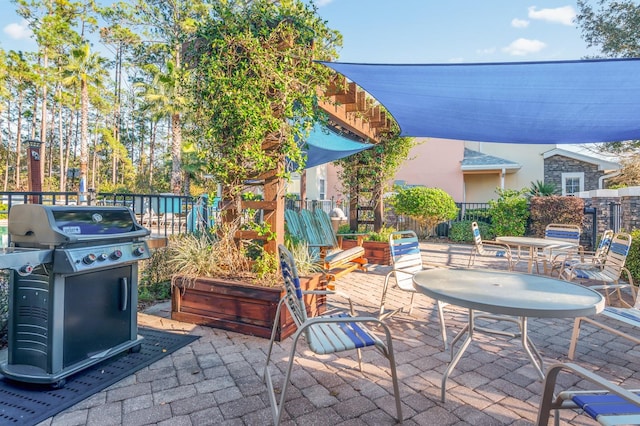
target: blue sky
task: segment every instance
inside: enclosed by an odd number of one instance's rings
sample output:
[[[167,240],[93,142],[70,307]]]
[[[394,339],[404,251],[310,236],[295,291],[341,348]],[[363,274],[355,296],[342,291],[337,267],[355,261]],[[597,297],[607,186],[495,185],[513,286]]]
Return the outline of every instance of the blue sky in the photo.
[[[572,22],[577,10],[575,1],[564,2],[544,0],[527,1],[517,0],[438,0],[432,1],[414,0],[316,0],[320,14],[332,28],[339,30],[343,34],[344,40],[339,62],[396,63],[503,62],[578,59],[595,52],[588,51],[577,27]]]
[[[571,22],[577,10],[575,1],[533,0],[529,1],[513,0],[314,0],[323,19],[327,21],[329,26],[341,32],[344,38],[339,60],[346,62],[391,63],[501,62],[579,59],[594,52],[588,51],[578,28]],[[8,0],[1,0],[3,12],[0,16],[0,46],[6,50],[34,50],[36,46],[30,38],[28,29],[15,12],[15,5]]]

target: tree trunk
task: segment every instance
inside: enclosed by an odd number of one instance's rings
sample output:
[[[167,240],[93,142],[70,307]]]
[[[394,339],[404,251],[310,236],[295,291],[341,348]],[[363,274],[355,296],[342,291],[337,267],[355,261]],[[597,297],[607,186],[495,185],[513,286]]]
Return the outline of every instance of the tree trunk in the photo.
[[[183,189],[183,183],[181,159],[181,139],[180,118],[180,114],[173,114],[171,118],[172,138],[172,161],[171,184],[172,192],[175,194],[181,194]]]
[[[81,80],[81,131],[80,144],[81,142],[80,151],[80,190],[79,190],[81,201],[86,198],[87,182],[88,160],[88,110],[89,100],[87,84],[85,80]]]

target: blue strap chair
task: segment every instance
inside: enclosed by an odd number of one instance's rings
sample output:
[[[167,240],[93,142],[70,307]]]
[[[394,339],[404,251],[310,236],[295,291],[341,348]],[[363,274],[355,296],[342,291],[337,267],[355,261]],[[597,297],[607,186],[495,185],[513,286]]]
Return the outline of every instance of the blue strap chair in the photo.
[[[506,259],[508,263],[508,269],[512,271],[514,262],[513,261],[512,253],[508,245],[503,244],[493,241],[483,241],[477,222],[473,221],[471,226],[474,241],[474,245],[471,251],[467,267],[471,267],[474,264],[476,257],[480,256]]]
[[[619,232],[614,235],[610,247],[604,259],[597,268],[594,268],[592,263],[577,263],[563,269],[560,274],[560,278],[570,281],[579,280],[588,280],[603,283],[599,288],[604,290],[608,303],[610,294],[614,289],[622,302],[620,289],[624,287],[633,287],[633,281],[631,273],[625,266],[626,260],[631,247],[632,239],[631,234]],[[621,284],[620,279],[623,273],[626,275],[628,284]]]
[[[279,245],[279,258],[286,294],[279,302],[276,313],[276,319],[280,316],[281,309],[286,306],[298,329],[293,336],[293,343],[290,352],[278,403],[269,367],[278,324],[274,323],[272,334],[267,353],[264,376],[275,425],[279,424],[281,420],[288,386],[299,339],[304,336],[310,350],[317,354],[329,354],[356,349],[359,368],[362,372],[361,349],[370,346],[377,348],[389,362],[397,413],[397,421],[402,423],[402,415],[396,367],[390,330],[384,323],[373,317],[356,317],[350,299],[348,299],[351,312],[308,318],[303,295],[310,292],[303,292],[300,287],[298,272],[292,255],[283,245]],[[379,338],[367,328],[366,324],[374,325],[384,333],[384,341]],[[313,294],[337,294],[331,291],[314,291]]]
[[[555,410],[554,421],[555,426],[560,424],[559,409],[567,409],[580,410],[602,425],[623,425],[640,424],[640,395],[638,390],[627,390],[575,364],[569,363],[552,365],[547,372],[544,384],[542,398],[539,406],[537,426],[547,426],[551,411]],[[600,389],[593,391],[564,391],[555,396],[555,389],[559,373],[564,371],[596,385]]]
[[[395,280],[395,284],[398,289],[411,293],[408,308],[408,314],[412,313],[414,298],[416,291],[413,285],[413,275],[424,268],[418,238],[414,231],[408,230],[406,231],[397,231],[390,234],[389,241],[392,270],[386,274],[381,297],[378,319],[385,319],[403,310],[406,306],[402,306],[394,310],[386,311],[385,304],[390,286],[392,276]],[[447,337],[443,312],[444,302],[437,301],[437,305],[444,347],[447,348]]]

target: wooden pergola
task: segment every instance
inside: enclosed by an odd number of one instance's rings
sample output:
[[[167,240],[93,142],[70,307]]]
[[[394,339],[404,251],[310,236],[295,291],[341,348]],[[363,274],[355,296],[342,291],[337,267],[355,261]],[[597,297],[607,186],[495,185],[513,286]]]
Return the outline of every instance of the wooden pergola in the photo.
[[[379,143],[382,133],[390,129],[392,122],[383,109],[375,101],[353,82],[349,82],[342,76],[336,75],[320,97],[319,107],[328,114],[331,125],[348,132],[369,143]],[[265,223],[269,224],[271,231],[275,233],[277,239],[265,242],[265,250],[270,253],[276,253],[278,244],[283,244],[285,231],[284,220],[284,193],[285,183],[283,179],[278,177],[278,169],[257,178],[256,185],[262,186],[264,199],[260,201],[242,201],[242,208],[262,209]],[[358,221],[358,194],[356,190],[350,194],[350,225],[357,227]],[[244,239],[265,239],[255,231],[239,231],[237,237]],[[382,223],[382,203],[378,202],[380,212],[374,212],[376,222]],[[266,141],[262,147],[266,151],[272,148]],[[364,208],[373,210],[372,206]]]

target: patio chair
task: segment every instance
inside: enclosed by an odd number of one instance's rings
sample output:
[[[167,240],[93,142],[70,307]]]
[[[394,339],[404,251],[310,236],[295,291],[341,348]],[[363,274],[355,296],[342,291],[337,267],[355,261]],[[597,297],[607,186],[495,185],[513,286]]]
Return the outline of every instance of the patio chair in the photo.
[[[408,315],[412,313],[414,297],[416,293],[413,283],[413,275],[417,272],[424,269],[418,238],[414,231],[409,230],[407,231],[397,231],[390,234],[389,241],[392,270],[386,274],[381,297],[379,313],[378,318],[382,320],[387,318],[399,312],[402,312],[405,306],[386,312],[385,311],[385,303],[388,292],[391,277],[395,278],[395,284],[400,290],[409,292],[411,293],[408,308]],[[441,331],[444,347],[447,348],[447,337],[443,309],[446,304],[440,301],[437,301],[438,314],[441,325]]]
[[[483,241],[477,222],[473,221],[471,225],[474,241],[474,245],[471,252],[467,266],[470,267],[474,265],[476,257],[480,256],[504,259],[508,262],[508,269],[511,271],[513,267],[513,259],[511,251],[508,245],[499,243],[495,241]]]
[[[640,338],[623,330],[612,327],[615,322],[640,329],[640,299],[638,296],[638,292],[633,283],[631,276],[628,275],[629,284],[609,284],[593,286],[589,288],[601,289],[608,293],[613,289],[617,292],[619,300],[622,306],[626,306],[629,304],[622,298],[621,289],[628,289],[630,292],[635,304],[625,307],[606,306],[602,312],[594,317],[579,317],[575,319],[568,354],[568,358],[572,360],[574,359],[580,332],[580,325],[585,322],[633,342],[640,345]],[[615,250],[613,244],[611,250]],[[605,319],[606,323],[601,320]]]
[[[543,388],[542,398],[539,407],[537,422],[537,426],[547,426],[552,409],[555,411],[554,420],[555,425],[560,425],[559,410],[564,409],[580,410],[581,413],[586,414],[602,425],[623,425],[640,424],[640,396],[638,390],[627,390],[582,367],[572,363],[559,363],[551,366],[547,372]],[[583,380],[592,383],[601,389],[590,391],[577,390],[573,391],[569,390],[560,392],[557,396],[554,396],[558,376],[563,370]]]
[[[558,264],[562,264],[563,260],[571,253],[577,251],[581,253],[582,249],[580,245],[581,227],[577,225],[552,223],[546,226],[545,231],[544,238],[574,244],[578,248],[569,250],[566,248],[550,248],[542,250],[539,254],[543,263],[543,272],[550,275],[553,270],[554,265]]]
[[[362,371],[361,348],[372,346],[378,349],[389,362],[398,422],[402,423],[402,415],[398,382],[391,333],[386,324],[376,318],[355,316],[351,300],[346,297],[350,307],[350,313],[337,313],[327,316],[308,318],[303,295],[310,292],[303,292],[300,288],[298,273],[292,255],[282,244],[278,248],[281,269],[286,293],[277,306],[276,318],[279,317],[281,309],[286,306],[297,327],[289,354],[278,402],[269,365],[271,361],[272,351],[278,324],[274,325],[267,353],[264,376],[275,425],[279,424],[282,418],[284,404],[299,340],[303,335],[310,351],[320,355],[332,354],[355,349],[360,371]],[[366,324],[372,325],[384,333],[384,341],[367,329]],[[314,291],[313,294],[339,294],[331,291]],[[275,371],[280,372],[276,367]]]
[[[551,268],[550,275],[553,275],[553,272],[557,270],[559,275],[563,268],[567,268],[579,263],[582,264],[582,268],[595,269],[599,269],[602,265],[611,245],[614,234],[613,230],[609,229],[604,231],[600,239],[597,247],[595,251],[581,251],[577,250],[568,252],[564,259],[554,263]]]
[[[588,280],[602,282],[600,288],[604,290],[608,302],[613,289],[618,294],[620,301],[624,301],[621,296],[620,289],[633,284],[633,280],[630,272],[625,266],[627,256],[631,246],[632,238],[630,234],[618,232],[614,235],[607,253],[599,267],[594,268],[592,263],[577,263],[563,269],[560,274],[560,278],[570,281],[577,280]],[[623,271],[626,275],[628,284],[619,284]]]

